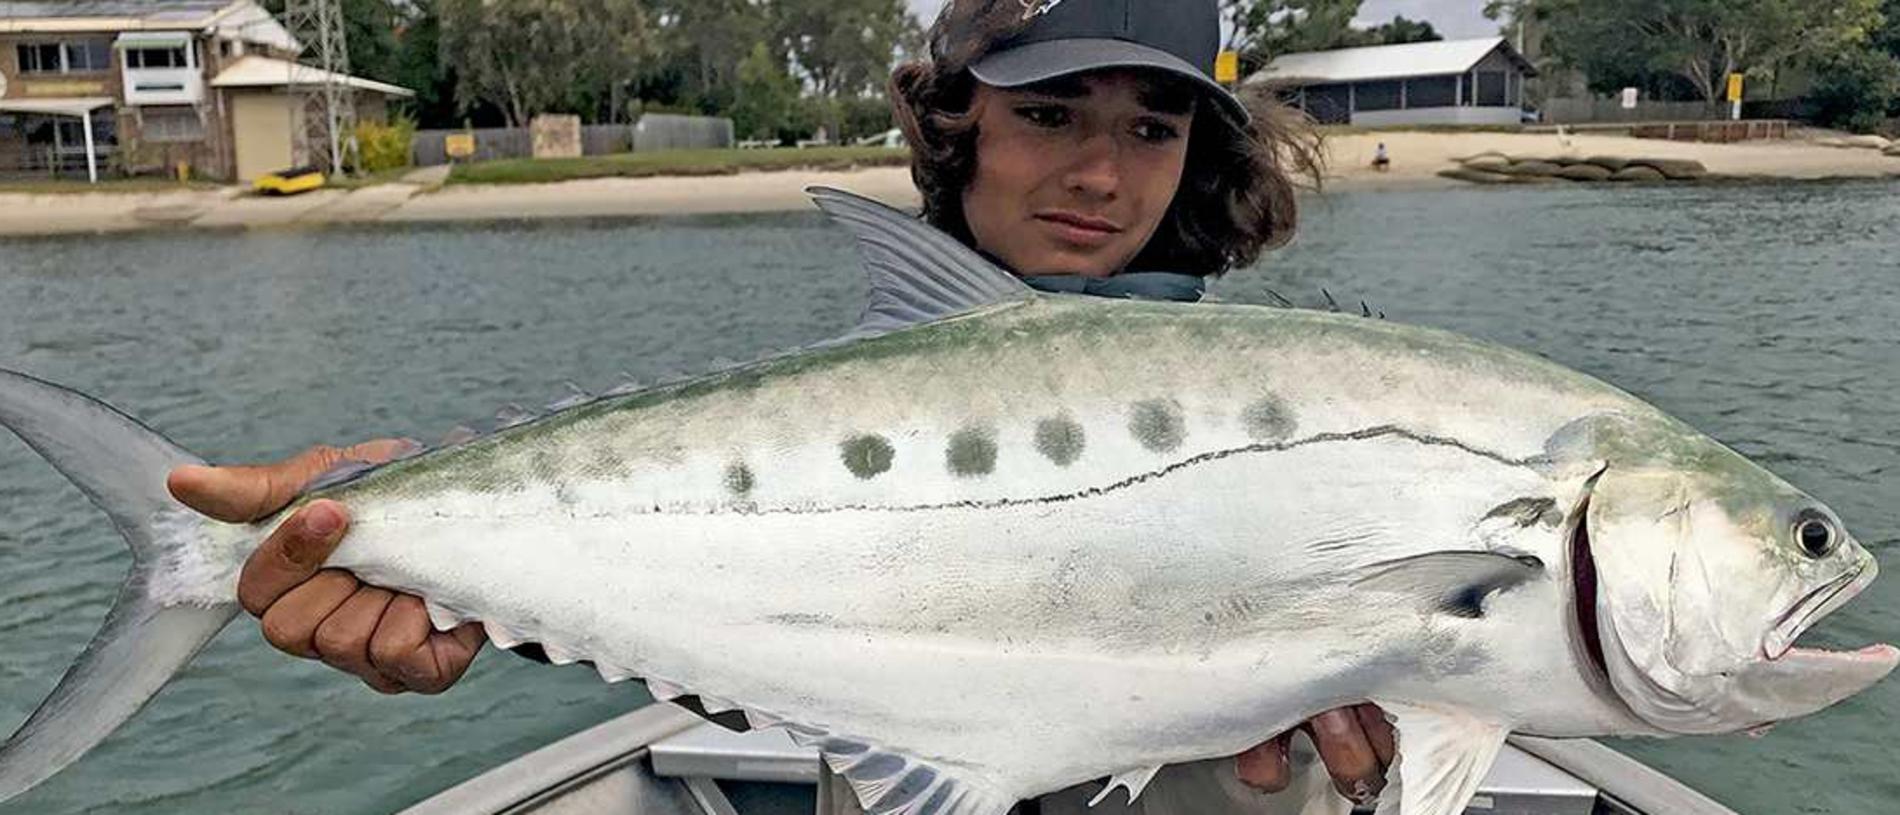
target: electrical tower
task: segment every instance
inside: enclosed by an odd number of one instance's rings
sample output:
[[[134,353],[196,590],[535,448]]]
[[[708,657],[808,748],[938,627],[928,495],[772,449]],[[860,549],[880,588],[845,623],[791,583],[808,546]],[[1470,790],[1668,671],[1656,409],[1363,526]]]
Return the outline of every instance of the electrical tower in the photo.
[[[330,174],[339,174],[353,164],[356,152],[354,91],[344,82],[351,72],[340,0],[286,0],[285,25],[302,50],[297,61],[321,72],[315,77],[298,77],[294,68],[288,91],[302,103],[293,106],[293,116],[301,117],[301,122],[292,121],[301,152],[310,162],[323,165]]]

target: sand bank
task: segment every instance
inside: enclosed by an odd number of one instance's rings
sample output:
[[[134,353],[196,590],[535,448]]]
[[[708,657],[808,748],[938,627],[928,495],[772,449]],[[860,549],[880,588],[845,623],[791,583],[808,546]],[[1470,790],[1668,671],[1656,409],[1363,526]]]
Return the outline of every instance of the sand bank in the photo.
[[[903,207],[916,207],[919,198],[904,168],[876,168],[849,172],[759,172],[717,177],[604,179],[530,185],[437,187],[425,173],[411,183],[394,183],[353,190],[327,190],[291,198],[261,198],[243,194],[238,188],[150,193],[0,194],[0,235],[58,234],[186,227],[268,227],[350,222],[408,223],[536,218],[609,217],[795,211],[810,207],[804,188],[818,184],[845,188]],[[1382,132],[1331,136],[1326,143],[1330,162],[1324,189],[1330,192],[1453,186],[1459,184],[1436,176],[1459,158],[1492,150],[1509,155],[1645,157],[1695,159],[1717,175],[1791,179],[1900,177],[1900,158],[1872,150],[1826,147],[1807,141],[1754,142],[1723,145],[1646,140],[1615,136],[1500,133]],[[1385,143],[1393,162],[1390,172],[1375,172],[1370,164],[1379,143]]]

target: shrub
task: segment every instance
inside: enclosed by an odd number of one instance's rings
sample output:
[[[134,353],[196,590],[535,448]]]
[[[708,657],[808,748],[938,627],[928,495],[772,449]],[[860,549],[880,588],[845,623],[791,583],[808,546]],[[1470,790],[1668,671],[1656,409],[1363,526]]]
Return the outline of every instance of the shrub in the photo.
[[[356,129],[356,137],[360,154],[360,171],[372,173],[408,167],[412,162],[412,146],[416,131],[416,122],[405,118],[400,118],[388,124],[369,122],[359,123]]]
[[[1833,57],[1820,66],[1810,98],[1816,105],[1816,119],[1822,124],[1862,133],[1873,132],[1885,122],[1888,114],[1900,100],[1900,59],[1880,51],[1867,48],[1857,48]]]

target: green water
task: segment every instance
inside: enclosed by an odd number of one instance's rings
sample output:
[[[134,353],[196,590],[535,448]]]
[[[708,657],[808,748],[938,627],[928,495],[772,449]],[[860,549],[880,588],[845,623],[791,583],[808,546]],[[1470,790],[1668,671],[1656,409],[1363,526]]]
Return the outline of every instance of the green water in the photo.
[[[253,460],[290,454],[304,445],[400,434],[430,440],[503,404],[559,398],[567,381],[604,389],[626,373],[647,380],[830,337],[850,326],[864,294],[848,240],[811,215],[435,228],[199,233],[0,241],[0,364],[67,383],[126,408],[211,460]],[[1394,319],[1446,327],[1534,350],[1623,386],[1702,428],[1829,502],[1888,566],[1900,534],[1900,326],[1900,201],[1889,184],[1780,187],[1486,190],[1336,195],[1310,201],[1298,243],[1215,287],[1224,300],[1265,301],[1269,289],[1312,303],[1323,287],[1355,307],[1362,297]],[[323,667],[276,656],[250,625],[233,626],[138,718],[81,763],[0,813],[367,813],[392,811],[533,747],[645,702],[637,687],[603,685],[585,668],[550,669],[490,651],[448,696],[383,698]],[[0,450],[0,729],[23,719],[93,632],[124,569],[122,546],[105,522],[22,445],[6,436]],[[1745,813],[1874,813],[1900,810],[1898,684],[1892,681],[1813,719],[1784,725],[1764,739],[1710,738],[1624,746]],[[1900,578],[1889,577],[1820,628],[1820,640],[1857,645],[1900,632]]]

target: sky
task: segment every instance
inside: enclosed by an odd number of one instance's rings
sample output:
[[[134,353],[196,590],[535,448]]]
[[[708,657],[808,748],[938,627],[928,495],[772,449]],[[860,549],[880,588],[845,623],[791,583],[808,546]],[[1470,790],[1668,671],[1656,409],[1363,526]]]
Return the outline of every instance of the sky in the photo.
[[[1364,0],[1358,22],[1364,24],[1373,24],[1388,21],[1395,15],[1403,15],[1410,19],[1423,19],[1431,22],[1440,33],[1449,39],[1459,39],[1492,36],[1498,34],[1498,24],[1483,17],[1484,0]],[[943,4],[943,0],[907,0],[911,8],[926,25],[933,20]]]

